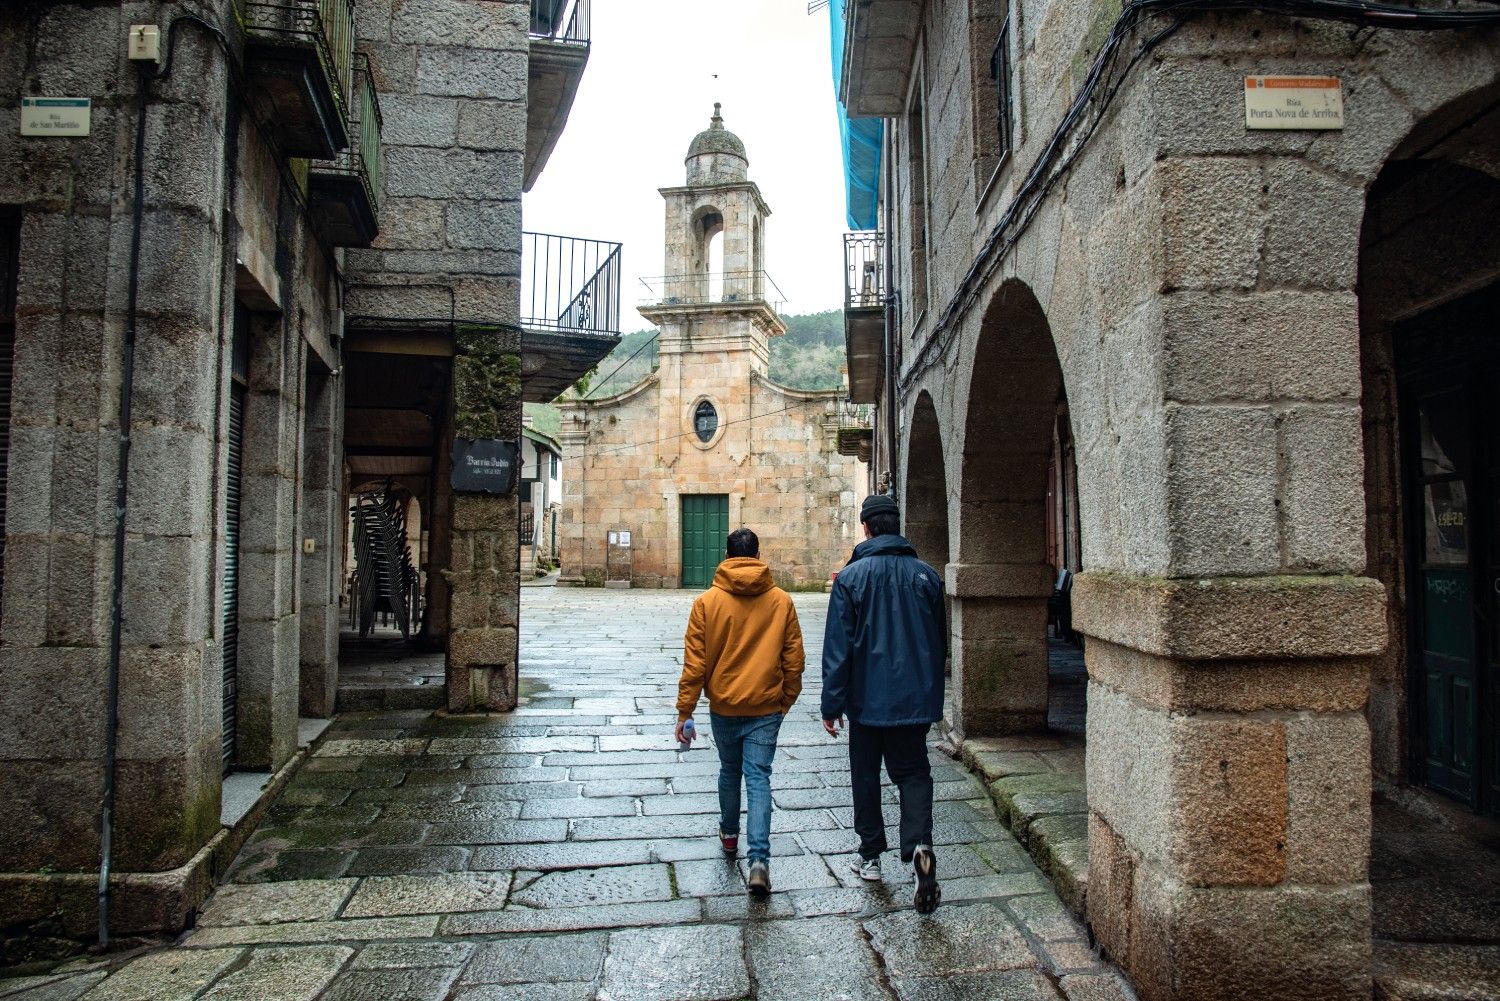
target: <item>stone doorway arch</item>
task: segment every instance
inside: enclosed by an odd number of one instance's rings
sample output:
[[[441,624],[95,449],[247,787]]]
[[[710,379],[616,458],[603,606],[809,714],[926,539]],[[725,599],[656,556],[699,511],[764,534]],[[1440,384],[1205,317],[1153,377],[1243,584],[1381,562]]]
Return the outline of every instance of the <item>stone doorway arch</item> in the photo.
[[[1048,705],[1048,600],[1054,584],[1054,569],[1047,562],[1047,470],[1060,403],[1065,399],[1063,376],[1048,320],[1038,299],[1025,283],[1012,279],[999,286],[984,315],[971,368],[959,469],[958,546],[948,577],[951,596],[955,725],[964,736],[987,736],[1045,730]]]

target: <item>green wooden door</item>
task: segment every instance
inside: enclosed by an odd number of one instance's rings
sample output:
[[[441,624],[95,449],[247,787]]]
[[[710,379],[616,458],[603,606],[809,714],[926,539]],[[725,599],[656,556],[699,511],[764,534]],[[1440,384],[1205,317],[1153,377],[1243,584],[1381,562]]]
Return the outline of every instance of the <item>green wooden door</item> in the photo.
[[[682,495],[681,500],[682,565],[681,578],[682,588],[703,589],[711,585],[716,568],[724,556],[728,532],[728,495]]]
[[[1500,813],[1500,534],[1500,413],[1495,404],[1494,387],[1500,378],[1500,347],[1493,334],[1500,300],[1498,285],[1407,322],[1396,332],[1396,361],[1401,394],[1399,408],[1404,454],[1409,678],[1408,699],[1413,777],[1484,812]]]
[[[1476,647],[1472,502],[1474,494],[1472,425],[1464,392],[1447,392],[1416,398],[1417,451],[1409,468],[1416,478],[1412,512],[1418,520],[1413,556],[1417,646],[1414,651],[1422,689],[1425,777],[1428,784],[1469,803],[1476,801],[1477,730],[1479,707]]]

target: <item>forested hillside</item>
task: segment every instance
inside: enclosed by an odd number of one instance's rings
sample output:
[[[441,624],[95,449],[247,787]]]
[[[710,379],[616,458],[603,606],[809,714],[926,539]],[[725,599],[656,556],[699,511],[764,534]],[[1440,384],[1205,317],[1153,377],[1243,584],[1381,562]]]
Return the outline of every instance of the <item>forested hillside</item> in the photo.
[[[844,383],[842,371],[845,361],[841,311],[831,310],[826,312],[783,316],[788,333],[771,340],[770,375],[773,381],[791,388],[808,390],[837,389]],[[656,330],[649,329],[627,334],[607,358],[569,393],[599,399],[629,388],[656,368],[657,362]]]

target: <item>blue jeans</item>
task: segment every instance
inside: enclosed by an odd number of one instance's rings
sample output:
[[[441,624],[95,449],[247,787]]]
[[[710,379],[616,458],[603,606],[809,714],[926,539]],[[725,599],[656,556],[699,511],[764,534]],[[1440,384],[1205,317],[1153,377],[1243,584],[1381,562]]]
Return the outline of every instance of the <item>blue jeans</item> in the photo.
[[[772,807],[770,780],[773,759],[783,714],[777,713],[766,716],[742,717],[710,715],[711,726],[721,763],[718,788],[721,813],[720,828],[725,835],[738,835],[741,803],[740,788],[742,775],[748,798],[747,823],[748,857],[750,861],[768,861],[770,853],[770,830]]]

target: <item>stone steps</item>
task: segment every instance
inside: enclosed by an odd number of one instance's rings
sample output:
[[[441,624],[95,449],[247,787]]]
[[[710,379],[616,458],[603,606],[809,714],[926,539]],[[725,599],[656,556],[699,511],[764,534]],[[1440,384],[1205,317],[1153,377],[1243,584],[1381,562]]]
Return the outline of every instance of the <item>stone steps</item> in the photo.
[[[1053,733],[1042,735],[967,739],[951,751],[982,778],[1000,818],[1055,886],[1062,901],[1077,918],[1084,918],[1088,876],[1088,817],[1084,778],[1083,738]]]

